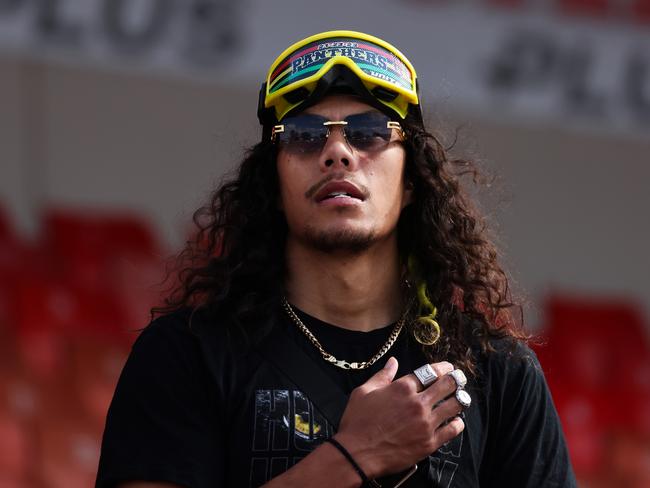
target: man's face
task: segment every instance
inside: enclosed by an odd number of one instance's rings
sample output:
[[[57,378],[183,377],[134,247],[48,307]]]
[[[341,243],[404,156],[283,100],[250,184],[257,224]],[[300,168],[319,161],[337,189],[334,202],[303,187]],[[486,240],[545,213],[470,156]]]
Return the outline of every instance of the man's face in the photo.
[[[338,250],[360,252],[379,242],[396,237],[396,227],[401,211],[410,202],[411,192],[405,189],[404,173],[405,153],[397,130],[393,130],[390,142],[383,149],[371,151],[359,151],[347,142],[340,126],[332,126],[330,135],[320,153],[298,154],[280,147],[277,159],[280,188],[280,206],[286,217],[290,239],[298,240],[301,244],[325,251],[334,251]],[[317,104],[305,110],[304,114],[315,114],[332,121],[341,121],[348,116],[377,110],[353,97],[341,95],[327,97]]]

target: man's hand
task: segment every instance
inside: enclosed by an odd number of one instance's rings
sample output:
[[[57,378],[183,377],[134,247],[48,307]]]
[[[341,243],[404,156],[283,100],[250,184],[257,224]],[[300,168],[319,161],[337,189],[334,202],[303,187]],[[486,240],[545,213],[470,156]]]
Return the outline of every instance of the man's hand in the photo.
[[[457,416],[463,409],[453,394],[457,386],[453,378],[448,375],[454,368],[449,362],[431,364],[439,378],[425,389],[413,373],[393,381],[398,368],[397,360],[391,356],[384,368],[352,392],[341,421],[339,430],[335,437],[346,448],[368,476],[374,478],[404,470],[433,452],[445,443],[460,434],[464,428],[464,422]]]

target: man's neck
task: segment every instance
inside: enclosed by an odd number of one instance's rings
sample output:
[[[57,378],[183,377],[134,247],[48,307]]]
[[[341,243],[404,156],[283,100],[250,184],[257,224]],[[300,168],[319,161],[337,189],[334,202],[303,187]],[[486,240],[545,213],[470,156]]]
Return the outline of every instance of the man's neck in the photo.
[[[401,270],[395,238],[374,245],[364,252],[354,254],[345,252],[325,253],[297,242],[289,240],[286,253],[288,270],[286,283],[287,297],[291,303],[305,312],[326,322],[351,330],[368,331],[387,325],[398,320],[403,312],[404,305],[401,290]]]

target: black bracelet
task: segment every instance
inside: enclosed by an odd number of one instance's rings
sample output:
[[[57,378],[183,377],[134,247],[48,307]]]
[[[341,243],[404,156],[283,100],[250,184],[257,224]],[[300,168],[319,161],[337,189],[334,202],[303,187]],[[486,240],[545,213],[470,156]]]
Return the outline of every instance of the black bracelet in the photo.
[[[381,488],[381,485],[374,480],[370,479],[356,462],[348,451],[335,439],[330,437],[325,441],[330,443],[338,449],[350,463],[356,471],[362,480],[362,487]]]

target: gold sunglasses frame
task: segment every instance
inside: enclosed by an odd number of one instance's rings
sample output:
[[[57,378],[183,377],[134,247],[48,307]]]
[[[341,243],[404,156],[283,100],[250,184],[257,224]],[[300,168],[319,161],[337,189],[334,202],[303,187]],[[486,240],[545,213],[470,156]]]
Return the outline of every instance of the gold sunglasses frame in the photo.
[[[332,126],[343,126],[348,125],[348,121],[342,120],[340,121],[329,121],[323,122],[323,125],[327,127],[326,138],[329,138],[331,132],[329,128]],[[405,137],[405,133],[399,122],[393,121],[387,121],[387,128],[392,129],[398,130],[401,137]],[[279,124],[272,127],[271,136],[271,141],[275,143],[276,134],[284,132],[285,128],[285,124]],[[345,138],[345,131],[342,132]]]

